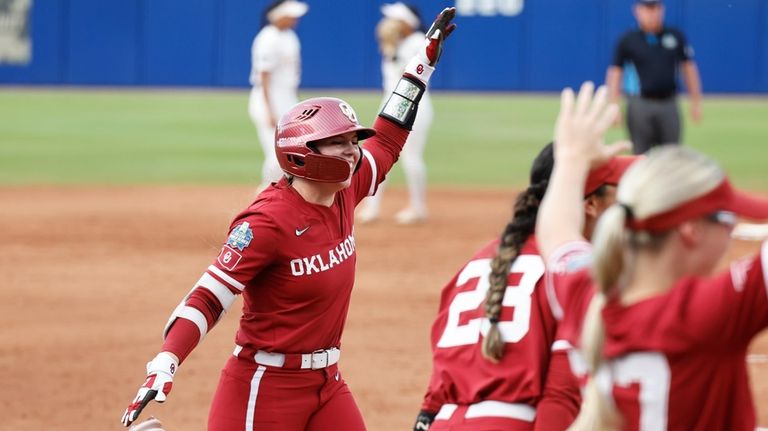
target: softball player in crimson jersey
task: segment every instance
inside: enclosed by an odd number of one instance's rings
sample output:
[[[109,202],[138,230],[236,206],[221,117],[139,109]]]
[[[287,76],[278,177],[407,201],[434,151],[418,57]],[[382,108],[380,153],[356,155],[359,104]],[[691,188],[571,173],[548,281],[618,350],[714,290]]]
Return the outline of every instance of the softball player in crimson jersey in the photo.
[[[556,326],[543,286],[545,269],[533,235],[539,203],[545,192],[554,161],[551,143],[542,150],[533,163],[530,175],[530,185],[516,200],[513,219],[506,227],[500,239],[492,241],[477,253],[443,289],[438,315],[432,327],[433,373],[414,430],[426,429],[437,430],[533,430],[536,417],[536,406],[541,397]],[[592,221],[584,230],[588,237],[599,214],[613,202],[613,189],[626,168],[634,161],[634,157],[616,158],[592,171],[584,190],[584,213]],[[576,416],[572,408],[571,418]],[[570,404],[577,405],[577,399]]]
[[[655,148],[629,170],[617,189],[617,204],[606,210],[596,231],[593,248],[579,236],[580,214],[577,207],[578,185],[583,182],[589,165],[613,153],[617,147],[604,147],[601,142],[605,131],[618,112],[616,106],[606,107],[606,90],[602,88],[593,96],[593,85],[586,83],[575,101],[572,90],[564,91],[556,131],[556,158],[565,162],[557,165],[541,209],[537,232],[542,254],[551,262],[553,305],[564,310],[563,334],[581,350],[571,352],[574,373],[588,372],[584,403],[573,429],[678,430],[754,430],[755,416],[746,367],[746,350],[753,337],[768,326],[768,245],[764,243],[758,256],[732,262],[729,269],[717,275],[709,275],[727,249],[736,216],[768,220],[768,202],[735,190],[715,161],[684,147]]]
[[[455,8],[447,8],[439,14],[425,38],[423,51],[415,56],[371,129],[360,126],[352,108],[340,99],[326,98],[311,99],[298,104],[281,118],[276,135],[275,150],[286,177],[262,192],[251,205],[234,219],[225,246],[194,287],[173,312],[164,331],[165,341],[160,352],[147,366],[147,378],[123,416],[122,423],[128,427],[150,400],[165,401],[177,368],[234,301],[236,294],[243,294],[244,302],[234,353],[225,366],[209,413],[208,430],[327,430],[356,431],[365,429],[359,410],[338,369],[340,342],[354,279],[356,251],[353,229],[354,207],[366,196],[372,195],[398,157],[414,119],[421,96],[441,53],[444,39],[454,30]],[[370,137],[364,151],[357,142]]]

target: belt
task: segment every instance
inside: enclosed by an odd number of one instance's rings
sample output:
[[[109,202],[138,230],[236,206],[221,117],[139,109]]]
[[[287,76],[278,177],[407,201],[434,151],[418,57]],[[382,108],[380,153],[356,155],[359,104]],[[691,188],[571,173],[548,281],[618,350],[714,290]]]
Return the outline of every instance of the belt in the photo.
[[[340,358],[340,350],[335,347],[327,349],[320,349],[310,353],[286,354],[253,349],[236,345],[233,355],[239,358],[250,359],[261,365],[290,369],[310,369],[314,370],[326,368],[337,363]]]
[[[675,93],[670,93],[666,94],[643,94],[640,96],[644,99],[657,100],[661,101],[671,99],[675,97]]]
[[[533,422],[536,415],[536,409],[528,404],[511,403],[489,400],[461,407],[466,407],[466,411],[463,416],[467,419],[486,417],[499,417],[516,419],[528,422]],[[450,419],[459,407],[457,404],[444,404],[435,417],[435,420],[446,420]]]

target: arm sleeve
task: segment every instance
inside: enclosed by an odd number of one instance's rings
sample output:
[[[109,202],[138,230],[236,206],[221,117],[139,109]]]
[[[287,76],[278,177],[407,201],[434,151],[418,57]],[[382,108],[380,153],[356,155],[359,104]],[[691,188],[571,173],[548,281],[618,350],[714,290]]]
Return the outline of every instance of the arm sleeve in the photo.
[[[678,51],[677,49],[678,58],[680,62],[690,61],[694,61],[694,52],[693,48],[689,43],[685,35],[681,32],[676,32],[679,40]]]
[[[270,72],[279,64],[279,52],[278,39],[274,33],[267,30],[264,30],[254,41],[252,49],[252,62],[254,71],[259,72]]]
[[[766,289],[766,268],[768,268],[768,242],[762,244],[760,253],[756,256],[732,262],[728,270],[711,279],[693,282],[685,289],[680,289],[680,294],[673,299],[678,306],[671,318],[677,318],[682,320],[680,327],[684,328],[683,336],[698,340],[707,344],[744,346],[756,335],[768,326],[768,293]]]
[[[554,350],[552,355],[546,377],[542,400],[538,403],[534,431],[559,431],[568,429],[579,413],[581,401],[581,395],[578,381],[571,371],[568,360],[567,350]]]
[[[455,296],[455,291],[459,276],[466,266],[456,274],[452,278],[442,289],[437,315],[431,327],[432,369],[429,385],[425,394],[422,404],[421,409],[426,411],[437,412],[448,400],[447,396],[449,383],[445,382],[443,378],[440,370],[445,368],[440,362],[438,356],[435,354],[439,348],[437,346],[445,330],[448,310]]]
[[[574,241],[563,244],[554,251],[547,265],[547,270],[545,282],[547,297],[553,316],[558,320],[562,320],[564,315],[564,306],[569,300],[573,285],[589,283],[588,276],[585,280],[586,272],[592,262],[592,245],[586,241]]]
[[[164,331],[164,343],[161,350],[171,352],[178,356],[181,363],[224,315],[239,294],[243,291],[250,280],[272,261],[277,239],[277,228],[268,217],[257,214],[233,223],[230,236],[217,257],[197,282],[189,294],[185,296],[171,315]]]
[[[387,174],[398,159],[409,133],[409,131],[386,119],[379,116],[372,127],[378,132],[375,136],[365,141],[363,145],[363,158],[361,168],[354,176],[352,185],[358,204],[363,198],[374,195],[378,186],[385,179]]]
[[[623,68],[627,60],[627,56],[625,47],[627,35],[623,35],[615,47],[612,61],[612,65],[618,67]]]
[[[445,403],[445,399],[443,395],[441,380],[439,374],[433,369],[430,379],[429,385],[422,401],[421,410],[428,411],[428,412],[437,413]]]

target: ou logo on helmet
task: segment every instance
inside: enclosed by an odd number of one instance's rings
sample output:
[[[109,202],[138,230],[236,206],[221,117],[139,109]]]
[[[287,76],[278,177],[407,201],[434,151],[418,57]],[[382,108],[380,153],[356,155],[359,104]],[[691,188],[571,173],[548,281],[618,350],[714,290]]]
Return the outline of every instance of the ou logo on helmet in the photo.
[[[357,124],[358,124],[358,120],[355,112],[351,106],[346,103],[342,102],[338,104],[341,111],[352,123]]]

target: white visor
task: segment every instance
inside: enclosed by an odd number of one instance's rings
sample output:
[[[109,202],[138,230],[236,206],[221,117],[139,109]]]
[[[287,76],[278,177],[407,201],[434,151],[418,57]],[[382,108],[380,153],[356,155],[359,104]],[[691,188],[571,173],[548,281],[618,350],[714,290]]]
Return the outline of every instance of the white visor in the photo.
[[[306,14],[309,8],[309,6],[305,3],[293,0],[287,0],[267,13],[267,18],[270,22],[274,22],[279,19],[284,17],[299,18]]]
[[[381,5],[381,13],[387,18],[400,20],[405,22],[413,28],[418,29],[420,25],[420,21],[417,15],[412,12],[406,5],[400,2]]]

